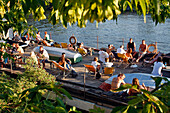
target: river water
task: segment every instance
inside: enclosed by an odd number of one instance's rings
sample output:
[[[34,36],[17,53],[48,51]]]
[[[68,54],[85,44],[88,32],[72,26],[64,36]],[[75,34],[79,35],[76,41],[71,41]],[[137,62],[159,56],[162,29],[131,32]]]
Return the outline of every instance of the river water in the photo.
[[[80,28],[75,25],[71,26],[68,25],[68,28],[66,29],[61,25],[63,24],[58,24],[54,26],[48,23],[48,20],[45,20],[37,22],[29,22],[30,24],[34,24],[34,26],[38,28],[41,33],[41,37],[45,36],[44,35],[44,31],[47,31],[49,35],[51,31],[51,33],[52,39],[57,42],[69,42],[69,38],[73,33],[79,42],[84,42],[84,45],[93,47],[97,48],[97,35],[98,37],[98,44],[99,48],[103,47],[107,47],[108,44],[113,44],[117,49],[121,44],[122,46],[122,41],[123,37],[124,39],[125,46],[129,40],[129,38],[133,38],[134,42],[136,43],[137,49],[138,50],[140,43],[141,45],[141,40],[144,39],[146,40],[146,44],[149,44],[157,42],[158,44],[158,51],[160,51],[164,53],[170,53],[170,19],[167,19],[165,23],[163,24],[158,24],[156,27],[155,24],[152,20],[150,15],[145,16],[147,17],[146,23],[144,23],[143,16],[139,16],[133,13],[128,13],[120,15],[119,14],[118,20],[116,25],[116,21],[111,20],[104,23],[100,23],[98,24],[98,28],[96,28],[96,23],[92,23],[88,22],[86,28]],[[151,52],[154,48],[150,48]],[[126,45],[125,48],[126,50]]]

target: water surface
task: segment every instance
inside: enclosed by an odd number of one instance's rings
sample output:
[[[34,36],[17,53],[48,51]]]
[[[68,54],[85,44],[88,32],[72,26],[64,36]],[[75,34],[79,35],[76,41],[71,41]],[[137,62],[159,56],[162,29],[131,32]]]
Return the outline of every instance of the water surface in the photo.
[[[52,38],[54,41],[61,42],[69,42],[69,37],[73,34],[75,35],[79,42],[84,42],[84,45],[89,46],[96,47],[97,49],[97,35],[99,38],[99,48],[103,47],[107,47],[108,44],[113,44],[117,49],[122,43],[122,38],[124,38],[125,46],[129,40],[129,38],[133,38],[136,44],[138,50],[140,44],[142,39],[145,39],[147,44],[158,42],[158,50],[165,53],[170,53],[170,19],[166,20],[165,24],[158,24],[156,27],[152,20],[150,16],[151,15],[147,15],[147,23],[144,23],[143,18],[143,16],[139,16],[133,13],[127,14],[126,12],[126,14],[119,15],[118,20],[116,25],[116,21],[110,20],[112,21],[107,21],[104,23],[100,23],[98,24],[98,28],[96,28],[96,23],[92,23],[88,22],[86,28],[80,28],[75,25],[71,26],[70,26],[66,29],[60,24],[53,26],[47,22],[49,20],[45,20],[37,22],[31,23],[33,22],[29,22],[30,24],[34,24],[34,26],[38,28],[41,33],[41,37],[45,36],[44,35],[44,31],[46,31],[50,34],[51,31]],[[125,48],[126,50],[126,45]]]

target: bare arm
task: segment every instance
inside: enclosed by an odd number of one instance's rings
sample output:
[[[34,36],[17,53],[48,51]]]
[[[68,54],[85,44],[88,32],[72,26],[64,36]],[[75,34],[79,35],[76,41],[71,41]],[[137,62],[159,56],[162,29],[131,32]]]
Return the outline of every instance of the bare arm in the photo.
[[[136,51],[136,44],[134,42],[134,51]]]
[[[129,48],[127,43],[127,45],[127,51]]]

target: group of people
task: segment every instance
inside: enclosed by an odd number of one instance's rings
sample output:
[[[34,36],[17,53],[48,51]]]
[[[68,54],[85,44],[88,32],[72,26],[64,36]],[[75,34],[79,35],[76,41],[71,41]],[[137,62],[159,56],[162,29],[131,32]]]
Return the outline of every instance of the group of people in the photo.
[[[24,52],[23,48],[20,46],[19,47],[19,43],[13,43],[11,48],[9,45],[8,47],[2,46],[0,49],[0,50],[2,53],[0,60],[1,62],[1,67],[5,66],[9,63],[9,59],[8,56],[4,57],[5,52],[6,53],[10,55],[14,58],[15,62],[17,60],[20,62],[22,62],[22,60],[21,54],[25,53]]]
[[[101,50],[99,52],[99,60],[96,56],[94,59],[91,64],[91,65],[95,66],[94,67],[97,71],[98,72],[102,66],[102,68],[105,67],[112,67],[113,65],[112,60],[113,62],[113,60],[117,55],[118,54],[123,54],[125,55],[125,59],[127,59],[127,61],[132,61],[132,62],[136,60],[136,62],[140,62],[138,61],[147,53],[148,47],[146,43],[145,44],[145,40],[142,40],[142,44],[140,44],[139,51],[139,53],[136,52],[136,45],[132,38],[131,37],[127,45],[127,50],[124,50],[124,46],[122,44],[115,52],[115,47],[113,45],[109,44],[107,49],[101,48]],[[164,68],[165,68],[165,66],[162,61],[162,57],[160,57],[156,60],[158,61],[154,63],[154,67],[152,73],[154,75],[162,75],[161,73],[161,69]],[[138,57],[135,57],[136,56]]]
[[[39,66],[40,68],[40,63],[44,64],[43,65],[43,68],[45,68],[45,63],[48,62],[49,58],[49,54],[48,53],[43,47],[44,46],[39,46],[39,51],[35,53],[34,51],[31,52],[31,56],[33,59]],[[65,53],[62,53],[62,55],[59,59],[59,60],[56,61],[60,64],[58,65],[60,65],[64,67],[64,68],[70,70],[68,69],[73,69],[72,65],[70,64],[72,63],[71,60],[65,57],[66,56]]]
[[[24,42],[32,39],[31,38],[29,35],[29,33],[25,33],[24,36],[20,37],[20,36],[17,31],[14,31],[12,40],[18,42]]]
[[[47,34],[47,31],[44,32],[44,38],[41,38],[40,33],[40,31],[38,31],[36,35],[36,40],[38,44],[40,44],[44,41],[48,41],[46,42],[49,43],[51,42],[48,32]]]
[[[131,96],[137,96],[135,95],[142,93],[140,92],[139,91],[134,89],[130,89],[127,91],[128,90],[120,91],[119,92],[114,90],[120,88],[121,85],[125,85],[126,84],[124,80],[125,79],[125,75],[123,74],[119,74],[118,76],[112,79],[111,88],[111,90],[110,91],[114,93],[118,93],[120,95],[124,93],[127,93]],[[136,85],[137,89],[141,89],[150,90],[145,86],[144,82],[141,86],[139,83],[139,80],[137,78],[133,78],[132,82],[132,86]]]

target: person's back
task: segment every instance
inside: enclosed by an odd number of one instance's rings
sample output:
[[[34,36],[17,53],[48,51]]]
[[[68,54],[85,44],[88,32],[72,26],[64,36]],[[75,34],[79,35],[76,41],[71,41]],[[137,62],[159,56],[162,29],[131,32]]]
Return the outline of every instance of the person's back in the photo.
[[[155,62],[154,65],[152,73],[154,75],[161,75],[161,71],[163,67],[165,67],[163,63],[161,62]]]
[[[123,49],[125,47],[122,45],[121,44],[120,48],[117,49],[117,53],[124,54],[127,52]]]
[[[111,62],[109,62],[109,58],[105,58],[104,68],[105,67],[112,67],[113,65],[113,63]]]
[[[100,65],[99,61],[98,63],[98,58],[96,57],[93,58],[95,59],[91,62],[91,66],[92,64],[95,69],[98,68],[96,67]]]
[[[165,68],[165,66],[162,61],[162,57],[158,57],[157,63],[156,61],[154,64],[154,65],[152,73],[154,75],[158,75],[162,76],[161,70],[163,69],[161,68]]]
[[[109,57],[108,53],[102,50],[100,51],[99,52],[99,60],[104,63],[105,63],[105,58],[108,58]]]
[[[125,78],[125,75],[123,74],[119,74],[118,77],[113,78],[111,86],[111,90],[114,90],[120,87],[121,83],[122,84],[124,85],[125,83],[123,79]]]

